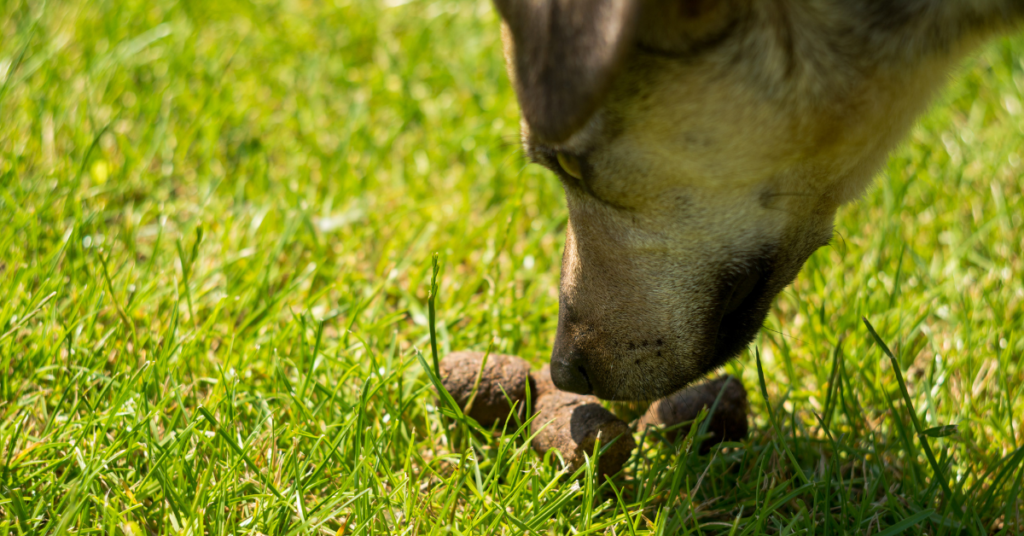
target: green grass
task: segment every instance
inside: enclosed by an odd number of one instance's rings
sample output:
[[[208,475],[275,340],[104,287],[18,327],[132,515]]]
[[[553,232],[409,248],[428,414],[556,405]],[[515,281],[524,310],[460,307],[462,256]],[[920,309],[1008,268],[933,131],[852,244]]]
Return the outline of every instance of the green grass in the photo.
[[[1016,534],[1024,532],[1024,356],[1023,38],[995,42],[964,67],[861,201],[841,211],[834,246],[815,253],[794,285],[781,296],[758,341],[725,369],[742,378],[752,397],[752,437],[702,457],[687,439],[665,444],[646,437],[623,473],[608,481],[570,477],[531,451],[523,433],[481,434],[438,400],[420,361],[431,362],[427,304],[432,252],[439,252],[436,334],[439,351],[491,348],[543,363],[556,327],[558,270],[566,213],[557,179],[523,160],[517,144],[518,112],[501,63],[496,18],[487,1],[414,1],[395,7],[360,1],[259,0],[230,2],[109,0],[87,2],[10,0],[0,3],[0,533],[19,534],[615,534]]]

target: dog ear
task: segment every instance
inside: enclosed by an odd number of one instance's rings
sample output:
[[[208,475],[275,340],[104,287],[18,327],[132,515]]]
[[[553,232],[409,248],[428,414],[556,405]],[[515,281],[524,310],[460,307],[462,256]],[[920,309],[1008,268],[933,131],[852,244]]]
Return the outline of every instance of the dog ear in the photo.
[[[496,6],[507,26],[514,49],[510,70],[523,114],[534,136],[546,142],[562,142],[584,125],[599,105],[613,75],[632,40],[639,0],[495,0]]]

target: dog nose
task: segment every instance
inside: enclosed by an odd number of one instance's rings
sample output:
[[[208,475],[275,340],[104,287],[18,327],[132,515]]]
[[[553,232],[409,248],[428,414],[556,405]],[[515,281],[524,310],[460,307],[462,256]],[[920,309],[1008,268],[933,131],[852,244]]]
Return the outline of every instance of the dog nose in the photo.
[[[593,390],[584,360],[580,358],[578,352],[570,352],[568,356],[559,356],[556,351],[551,360],[551,378],[558,389],[584,395],[591,394]]]
[[[578,347],[576,337],[572,335],[580,330],[579,314],[572,306],[560,300],[558,325],[552,351],[550,363],[551,378],[557,388],[561,390],[585,395],[590,394],[594,391],[591,375],[588,374],[586,353]]]

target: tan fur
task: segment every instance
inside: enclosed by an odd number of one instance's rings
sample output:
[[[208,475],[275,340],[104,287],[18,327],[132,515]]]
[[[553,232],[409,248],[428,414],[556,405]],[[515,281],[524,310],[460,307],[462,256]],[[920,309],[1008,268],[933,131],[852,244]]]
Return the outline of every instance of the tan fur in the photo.
[[[559,327],[552,356],[553,376],[559,387],[619,400],[655,399],[680,389],[737,353],[759,329],[773,297],[791,282],[808,256],[831,238],[835,209],[859,195],[956,64],[974,45],[1020,18],[1024,1],[893,0],[891,4],[861,0],[800,1],[796,0],[672,1],[652,0],[638,4],[633,28],[620,58],[605,66],[609,77],[598,104],[582,126],[567,129],[553,116],[537,134],[525,120],[522,133],[527,154],[563,176],[570,215],[562,272]],[[528,66],[516,66],[515,48],[530,39],[531,26],[521,21],[504,32],[511,75],[522,78]],[[732,316],[724,314],[731,293],[756,280],[757,286]],[[555,157],[559,152],[579,159],[583,177],[580,181],[562,172]],[[559,91],[558,87],[531,87],[526,91]],[[526,117],[537,112],[521,99]],[[572,0],[550,0],[564,10]],[[544,9],[545,1],[531,0],[531,8]],[[496,0],[502,10],[517,2]],[[545,38],[558,47],[558,35]]]

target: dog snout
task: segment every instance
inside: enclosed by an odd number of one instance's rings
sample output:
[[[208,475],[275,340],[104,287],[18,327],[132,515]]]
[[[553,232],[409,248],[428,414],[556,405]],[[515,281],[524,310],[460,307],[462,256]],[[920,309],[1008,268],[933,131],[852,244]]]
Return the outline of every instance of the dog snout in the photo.
[[[586,355],[576,344],[575,339],[580,336],[580,326],[574,317],[573,310],[563,302],[560,307],[558,328],[550,362],[551,366],[551,377],[556,386],[561,390],[581,394],[591,394],[593,390],[593,385],[587,368],[588,364]]]
[[[777,247],[764,246],[761,251],[729,254],[726,261],[695,276],[693,268],[675,269],[673,264],[658,264],[659,256],[646,258],[646,263],[620,263],[615,270],[601,268],[610,265],[593,250],[582,251],[573,233],[564,263],[558,326],[551,356],[551,372],[554,383],[561,390],[594,395],[605,400],[632,400],[653,399],[678,390],[741,352],[758,332],[770,307],[771,299],[791,278],[795,270],[778,271]],[[680,284],[678,279],[664,277],[675,272],[689,273],[696,282]],[[635,269],[654,265],[660,269],[647,271]]]

